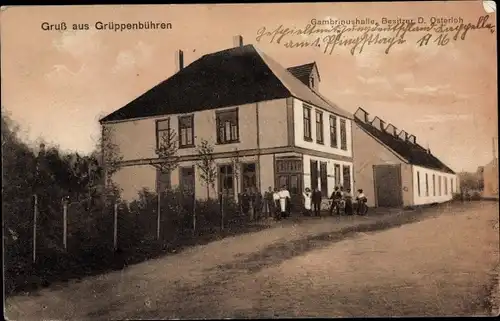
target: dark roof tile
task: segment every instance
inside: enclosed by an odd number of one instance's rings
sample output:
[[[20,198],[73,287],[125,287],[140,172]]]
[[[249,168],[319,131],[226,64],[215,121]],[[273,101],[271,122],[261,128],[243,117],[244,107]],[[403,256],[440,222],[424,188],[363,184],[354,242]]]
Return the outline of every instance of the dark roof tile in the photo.
[[[383,143],[386,146],[408,161],[411,164],[452,174],[456,173],[424,148],[418,144],[414,144],[405,140],[403,140],[385,131],[379,130],[371,125],[364,122],[356,117],[353,119],[360,127]]]
[[[306,102],[340,115],[350,117],[348,113],[321,98],[278,63],[251,45],[233,48],[205,55],[121,108],[101,119],[102,122],[181,113],[186,113],[284,98],[293,96]]]

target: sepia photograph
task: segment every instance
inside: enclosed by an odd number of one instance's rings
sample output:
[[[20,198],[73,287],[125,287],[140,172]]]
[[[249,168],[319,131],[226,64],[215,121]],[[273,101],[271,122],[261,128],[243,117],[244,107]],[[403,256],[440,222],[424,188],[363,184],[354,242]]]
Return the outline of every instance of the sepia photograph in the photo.
[[[1,6],[0,16],[1,61],[2,201],[4,315],[7,320],[74,320],[296,318],[498,316],[500,301],[500,250],[498,170],[498,106],[496,2],[495,1],[433,1],[140,5]]]

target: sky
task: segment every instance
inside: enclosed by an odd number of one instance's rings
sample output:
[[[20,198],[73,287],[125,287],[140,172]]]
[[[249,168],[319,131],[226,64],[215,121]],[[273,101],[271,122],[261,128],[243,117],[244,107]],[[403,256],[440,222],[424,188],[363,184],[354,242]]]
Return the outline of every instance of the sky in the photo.
[[[419,47],[417,42],[426,32],[408,33],[403,44],[393,46],[386,55],[384,45],[366,45],[361,53],[351,54],[348,46],[337,46],[331,54],[323,54],[324,47],[286,48],[286,41],[306,41],[315,39],[315,35],[288,36],[279,44],[267,37],[257,38],[257,31],[263,27],[271,31],[281,25],[285,28],[304,28],[311,20],[370,19],[374,20],[423,17],[428,20],[432,17],[462,18],[463,22],[476,24],[480,17],[487,15],[481,1],[454,2],[370,3],[253,4],[243,5],[176,5],[7,7],[1,11],[2,107],[21,128],[21,137],[34,144],[41,139],[67,150],[89,153],[94,148],[100,133],[98,120],[124,105],[176,72],[175,55],[177,49],[184,50],[185,65],[205,54],[233,47],[233,36],[241,35],[245,44],[253,44],[285,67],[316,61],[321,78],[320,91],[342,108],[353,113],[360,107],[415,136],[420,143],[456,171],[473,171],[491,161],[494,152],[493,139],[498,137],[496,29],[469,30],[464,39],[450,40],[443,47],[434,41]],[[171,22],[171,30],[130,30],[119,32],[94,30],[97,21],[125,23],[141,21]],[[51,24],[66,23],[68,30],[41,30],[44,22]],[[71,31],[72,24],[90,24],[89,30]],[[496,25],[496,13],[491,13],[488,22]],[[352,32],[345,35],[354,38],[361,33]],[[432,40],[438,38],[438,33],[432,33]]]

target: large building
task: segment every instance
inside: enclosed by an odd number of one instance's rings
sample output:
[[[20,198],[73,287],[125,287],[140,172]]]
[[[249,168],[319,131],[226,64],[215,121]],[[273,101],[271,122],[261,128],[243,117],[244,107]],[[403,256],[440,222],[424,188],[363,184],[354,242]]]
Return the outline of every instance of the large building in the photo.
[[[197,198],[206,198],[208,192],[212,197],[223,191],[236,196],[239,191],[254,187],[262,191],[286,184],[293,194],[299,194],[307,187],[318,186],[325,196],[331,194],[335,185],[354,188],[353,180],[352,115],[343,110],[319,93],[320,74],[315,62],[286,69],[252,45],[244,45],[240,37],[234,48],[205,55],[184,67],[182,52],[177,57],[179,71],[123,107],[101,119],[101,125],[112,128],[112,140],[118,147],[123,158],[120,169],[114,176],[114,181],[121,187],[123,198],[129,200],[135,198],[140,189],[161,190],[168,186],[193,189]],[[161,174],[152,164],[163,161],[154,153],[162,133],[168,130],[177,133],[179,165],[171,174]],[[207,189],[200,177],[200,170],[196,165],[199,160],[196,148],[203,138],[212,145],[218,174],[214,188]],[[238,171],[233,166],[235,156],[240,162]]]
[[[457,174],[431,153],[429,149],[424,148],[418,144],[415,136],[397,128],[378,117],[374,117],[370,119],[370,115],[363,109],[359,108],[354,115],[353,128],[353,139],[355,182],[357,188],[362,188],[368,199],[368,206],[389,207],[415,206],[449,201],[459,190]]]

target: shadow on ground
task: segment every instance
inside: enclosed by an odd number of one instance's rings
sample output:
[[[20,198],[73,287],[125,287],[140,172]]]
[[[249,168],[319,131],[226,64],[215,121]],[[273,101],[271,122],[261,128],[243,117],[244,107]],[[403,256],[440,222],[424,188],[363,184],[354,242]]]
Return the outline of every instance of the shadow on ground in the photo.
[[[217,281],[223,282],[237,274],[251,274],[256,273],[266,268],[279,265],[285,261],[305,254],[308,252],[326,247],[334,243],[350,238],[358,237],[360,233],[378,232],[407,224],[414,223],[439,215],[440,211],[425,210],[418,209],[413,211],[401,212],[390,217],[373,222],[368,222],[346,227],[336,231],[311,236],[289,242],[271,244],[260,251],[243,257],[236,261],[228,264],[220,265],[214,268],[206,270],[208,273],[213,272],[220,272],[217,274],[227,276]]]

